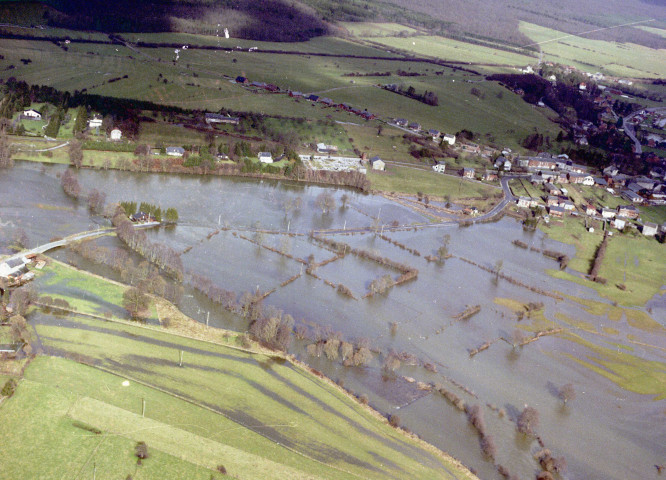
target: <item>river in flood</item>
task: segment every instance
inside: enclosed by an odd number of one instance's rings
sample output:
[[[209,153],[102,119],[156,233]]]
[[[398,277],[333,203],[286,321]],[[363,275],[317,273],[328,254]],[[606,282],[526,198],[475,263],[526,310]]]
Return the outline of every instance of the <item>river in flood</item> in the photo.
[[[574,247],[549,240],[540,232],[525,232],[513,218],[467,227],[443,227],[385,233],[390,239],[420,252],[418,256],[371,233],[328,237],[419,269],[418,279],[364,299],[371,281],[396,270],[350,254],[315,270],[319,279],[305,273],[302,263],[253,244],[242,235],[302,259],[312,255],[318,263],[335,255],[307,237],[310,230],[368,228],[378,216],[380,225],[428,223],[421,215],[381,197],[346,190],[288,182],[81,170],[78,179],[84,190],[96,188],[107,193],[107,202],[144,201],[178,209],[180,220],[177,227],[147,231],[151,240],[166,243],[181,253],[185,269],[205,275],[223,288],[237,292],[275,290],[263,302],[292,315],[298,323],[316,323],[342,333],[345,340],[368,338],[373,349],[409,353],[437,367],[437,374],[416,366],[401,366],[398,375],[441,384],[468,402],[482,405],[488,430],[497,444],[496,461],[524,479],[534,478],[537,466],[533,456],[541,447],[516,433],[513,421],[526,404],[538,409],[540,419],[537,431],[554,456],[565,456],[569,468],[564,478],[593,479],[658,478],[655,466],[666,461],[666,403],[652,395],[632,393],[601,374],[601,348],[622,351],[638,363],[637,373],[651,361],[661,365],[661,395],[666,392],[663,380],[666,345],[665,328],[645,331],[604,315],[592,315],[570,296],[608,304],[591,289],[549,276],[546,270],[559,268],[557,262],[538,253],[513,246],[515,238],[536,247],[574,255]],[[365,393],[379,411],[399,415],[403,425],[476,470],[481,479],[500,479],[493,465],[481,454],[478,437],[463,415],[438,394],[419,391],[403,379],[383,380],[378,358],[364,368],[350,368],[305,354],[305,341],[295,341],[292,352],[357,394]],[[57,177],[64,168],[18,162],[14,169],[0,173],[0,238],[16,226],[26,230],[30,246],[109,223],[88,213],[86,203],[64,196]],[[545,319],[572,334],[547,336],[518,349],[501,340],[471,359],[468,351],[498,337],[509,338],[517,326],[536,323],[531,318],[518,321],[514,312],[494,301],[498,298],[543,303]],[[217,307],[194,292],[187,292],[180,306],[185,313],[203,322],[210,312],[210,324],[243,331],[248,328],[246,321]],[[501,272],[527,285],[565,298],[561,301],[504,280],[462,259],[493,269],[501,262]],[[666,326],[666,308],[663,297],[652,300],[650,317]],[[568,382],[574,385],[577,397],[564,408],[555,390]],[[440,264],[426,261],[425,256],[435,254],[447,235],[450,258]],[[325,215],[318,206],[317,197],[325,191],[334,196],[337,206]],[[481,311],[466,321],[452,319],[470,305],[480,305]],[[346,284],[357,299],[344,296],[323,281]],[[256,229],[292,233],[296,236],[256,233]],[[95,240],[108,245],[121,245],[114,237]],[[285,207],[286,200],[302,201],[300,209]],[[341,208],[343,194],[348,196],[348,207]],[[301,275],[286,286],[280,284],[297,275]],[[57,251],[59,259],[72,255]],[[464,385],[471,394],[455,386]]]

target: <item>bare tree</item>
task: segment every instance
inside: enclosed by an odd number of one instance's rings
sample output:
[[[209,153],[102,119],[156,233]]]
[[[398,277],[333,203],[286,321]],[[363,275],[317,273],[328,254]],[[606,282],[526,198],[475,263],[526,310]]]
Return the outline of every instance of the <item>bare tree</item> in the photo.
[[[316,205],[322,210],[322,214],[328,214],[335,206],[335,200],[331,193],[327,192],[322,192],[317,196],[316,201]]]
[[[576,392],[573,384],[569,383],[560,388],[558,394],[559,397],[564,403],[566,405],[568,401],[576,399]]]
[[[531,407],[526,406],[519,416],[517,420],[517,428],[519,432],[526,434],[530,434],[534,433],[534,429],[538,426],[539,420],[539,415],[537,410]]]
[[[72,165],[74,165],[77,169],[81,167],[83,162],[83,154],[81,142],[76,139],[70,141],[68,150],[69,156],[70,161]]]
[[[106,200],[106,194],[97,190],[98,189],[93,189],[88,196],[88,203],[89,209],[93,212],[98,214],[103,212],[104,207]]]
[[[4,124],[0,128],[0,168],[12,168],[13,164],[11,145],[7,136]]]
[[[143,318],[150,303],[149,297],[141,290],[135,287],[131,287],[123,293],[123,306],[133,318]]]

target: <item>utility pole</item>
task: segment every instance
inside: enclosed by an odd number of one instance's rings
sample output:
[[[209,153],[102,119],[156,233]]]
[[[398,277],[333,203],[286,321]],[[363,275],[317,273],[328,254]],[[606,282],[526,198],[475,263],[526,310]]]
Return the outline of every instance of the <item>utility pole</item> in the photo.
[[[210,311],[208,311],[207,314],[206,325],[208,329],[209,323]]]

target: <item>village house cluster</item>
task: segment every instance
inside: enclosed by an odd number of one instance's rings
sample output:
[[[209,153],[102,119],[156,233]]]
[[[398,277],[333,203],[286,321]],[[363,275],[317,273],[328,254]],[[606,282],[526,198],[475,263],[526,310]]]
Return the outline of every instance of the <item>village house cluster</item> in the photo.
[[[634,220],[645,236],[653,236],[659,233],[666,233],[666,224],[660,226],[649,222],[641,223],[639,205],[662,205],[666,203],[666,177],[662,171],[654,171],[652,178],[641,176],[630,176],[619,173],[618,168],[613,166],[605,168],[601,175],[595,176],[591,174],[588,167],[571,162],[566,155],[553,156],[547,153],[542,153],[534,157],[516,157],[513,162],[517,167],[517,171],[523,172],[532,184],[542,188],[544,195],[540,198],[526,197],[522,196],[517,199],[517,206],[524,208],[544,207],[551,217],[562,217],[569,214],[576,215],[584,213],[588,217],[611,222],[612,227],[622,230],[629,225],[629,221]],[[605,189],[610,194],[621,197],[629,203],[613,208],[598,208],[589,204],[577,206],[568,194],[565,184],[574,184]],[[498,162],[506,162],[503,156],[498,158]]]

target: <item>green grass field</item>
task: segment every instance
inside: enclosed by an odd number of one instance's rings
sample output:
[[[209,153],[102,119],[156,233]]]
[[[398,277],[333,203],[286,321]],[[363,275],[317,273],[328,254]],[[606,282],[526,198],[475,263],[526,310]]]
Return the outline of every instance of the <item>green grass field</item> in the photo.
[[[544,55],[544,59],[568,65],[573,65],[585,71],[593,72],[598,71],[612,75],[632,77],[653,77],[662,78],[666,76],[666,49],[657,50],[633,44],[627,44],[591,39],[575,36],[568,36],[561,32],[521,21],[519,30],[535,42],[540,42]]]
[[[384,23],[362,22],[342,22],[341,24],[351,35],[362,38],[373,37],[383,37],[401,34],[410,35],[418,32],[415,28],[395,23]]]
[[[404,38],[389,36],[387,37],[376,37],[372,39],[373,43],[428,57],[446,60],[486,65],[498,65],[525,66],[536,62],[536,57],[504,50],[495,49],[488,47],[437,36],[419,36]]]
[[[4,473],[22,472],[32,477],[77,477],[83,471],[90,472],[95,462],[101,479],[119,471],[134,472],[131,450],[136,441],[146,441],[152,455],[138,470],[143,478],[207,478],[220,463],[236,478],[405,478],[462,478],[456,467],[388,426],[332,386],[281,360],[140,328],[95,320],[68,318],[61,326],[38,323],[36,329],[47,349],[70,355],[83,355],[100,368],[96,368],[57,358],[40,357],[30,366],[16,395],[0,408],[0,431],[13,447],[0,452]],[[98,435],[75,426],[75,421],[101,431]],[[179,350],[185,350],[183,367],[178,366]],[[30,446],[22,446],[26,433],[30,432]],[[146,402],[145,418],[141,416],[142,401]],[[173,476],[158,476],[161,469]],[[127,388],[121,385],[126,378],[131,382]]]
[[[553,276],[576,282],[594,289],[602,296],[626,306],[643,305],[651,298],[660,291],[666,277],[666,265],[663,261],[663,246],[656,239],[643,237],[640,233],[635,234],[624,234],[616,233],[609,240],[606,252],[599,276],[607,280],[606,285],[589,281],[581,276],[558,270],[550,272]],[[597,249],[603,238],[603,232],[598,228],[593,234],[585,230],[582,220],[570,217],[564,219],[564,224],[553,224],[548,226],[541,224],[540,228],[552,239],[576,246],[576,255],[569,263],[569,268],[583,275],[588,274]],[[621,290],[616,286],[621,284],[625,285],[627,290]]]
[[[652,27],[642,25],[636,27],[650,33],[652,33],[663,37],[666,38],[666,31],[665,29]]]
[[[431,171],[391,166],[384,172],[374,172],[368,169],[368,177],[371,182],[372,189],[389,192],[403,192],[413,194],[418,192],[439,197],[447,197],[454,202],[461,199],[483,199],[501,195],[501,191],[491,186],[477,182],[471,182],[455,176],[439,174]]]
[[[64,263],[51,260],[39,274],[40,294],[63,299],[67,301],[75,311],[85,314],[113,318],[128,319],[130,315],[121,307],[123,294],[128,287],[121,284],[115,283],[74,268]],[[158,320],[155,305],[151,303],[148,318]]]
[[[31,64],[0,73],[0,77],[14,76],[31,83],[48,84],[63,90],[87,89],[89,93],[139,99],[189,108],[204,108],[215,111],[223,107],[237,111],[251,111],[272,115],[358,122],[363,120],[351,114],[289,98],[285,95],[274,95],[243,88],[230,82],[224,75],[233,78],[241,74],[250,78],[305,92],[316,92],[337,102],[347,102],[360,108],[365,108],[385,118],[404,117],[422,124],[426,127],[454,133],[464,128],[477,132],[487,141],[514,148],[536,127],[541,133],[555,137],[559,130],[549,119],[555,115],[546,109],[536,109],[495,83],[466,84],[465,80],[476,80],[480,77],[424,63],[299,55],[281,55],[242,51],[230,53],[191,49],[181,52],[180,60],[175,65],[173,49],[161,48],[155,49],[143,48],[140,55],[128,48],[110,45],[72,44],[67,52],[47,42],[9,40],[0,45],[0,53],[6,57],[0,64],[19,64],[19,58],[31,58]],[[418,92],[433,91],[439,96],[439,107],[431,107],[417,101],[375,88],[376,83],[401,83],[413,86]],[[350,72],[394,72],[390,77],[344,77]],[[325,37],[317,40],[319,51],[326,51],[326,44],[340,45],[341,40]],[[416,72],[427,75],[419,77],[397,77],[397,70]],[[484,94],[483,100],[470,94],[473,85]],[[108,84],[109,79],[125,76],[129,77]],[[443,71],[443,75],[435,75],[434,71]],[[166,39],[171,34],[160,34]]]

